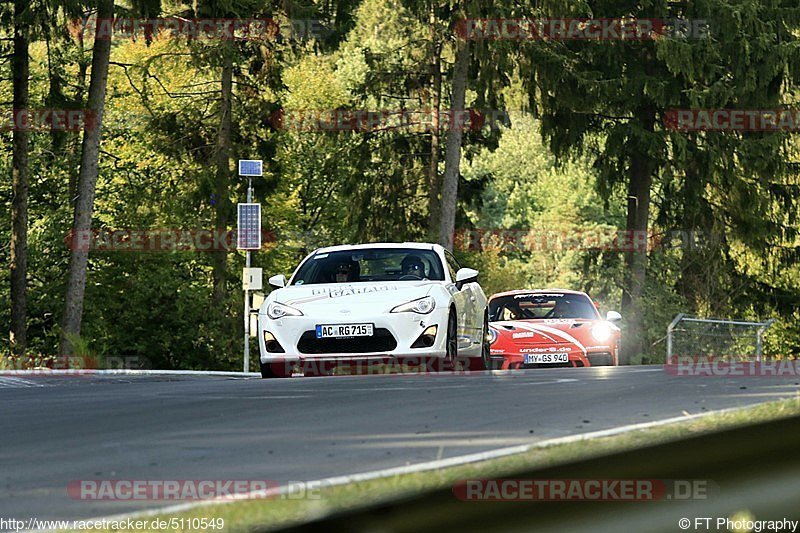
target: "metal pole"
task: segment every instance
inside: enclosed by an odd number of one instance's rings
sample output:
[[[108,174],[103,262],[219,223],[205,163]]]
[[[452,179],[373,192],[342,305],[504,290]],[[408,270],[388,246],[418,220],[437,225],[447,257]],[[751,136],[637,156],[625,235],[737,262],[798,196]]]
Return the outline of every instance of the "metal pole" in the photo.
[[[669,328],[667,332],[666,347],[666,352],[667,350],[666,359],[666,364],[670,364],[672,348],[672,332]]]
[[[756,356],[756,361],[761,363],[762,357],[762,340],[763,328],[759,328],[757,332]]]
[[[243,370],[244,374],[249,372],[250,356],[250,303],[249,292],[246,287],[244,290],[244,357]],[[252,203],[252,182],[251,177],[248,177],[247,203]],[[250,269],[251,263],[251,253],[249,249],[246,252],[246,268]]]
[[[684,316],[684,314],[680,312],[669,325],[667,329],[666,349],[667,351],[666,363],[669,364],[671,363],[672,348],[672,337],[673,329]]]
[[[757,362],[761,362],[762,358],[763,340],[763,335],[766,329],[768,329],[775,321],[775,319],[770,319],[761,325],[763,326],[759,328],[757,332],[756,357]]]

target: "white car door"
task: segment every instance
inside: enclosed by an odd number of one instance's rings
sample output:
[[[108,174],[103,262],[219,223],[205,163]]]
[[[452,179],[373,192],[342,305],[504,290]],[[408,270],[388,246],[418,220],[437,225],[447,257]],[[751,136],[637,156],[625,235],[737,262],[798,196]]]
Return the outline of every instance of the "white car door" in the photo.
[[[488,302],[482,288],[478,282],[472,282],[465,285],[462,290],[465,296],[467,332],[470,338],[473,355],[478,355],[482,352],[483,336],[484,313]],[[446,256],[450,264],[452,261],[452,267],[458,269],[462,267],[451,253],[446,251]]]
[[[471,297],[473,308],[474,329],[476,336],[474,341],[482,350],[483,336],[483,327],[485,312],[488,302],[482,288],[478,282],[470,283]]]
[[[459,351],[471,349],[473,345],[472,330],[473,326],[474,304],[474,300],[473,295],[467,284],[460,291],[455,284],[456,272],[460,267],[454,257],[449,252],[445,251],[446,264],[453,284],[449,288],[453,295],[458,315],[458,345]]]
[[[470,338],[472,345],[473,351],[480,353],[482,335],[483,319],[483,310],[485,306],[481,301],[481,290],[478,282],[471,282],[465,286],[462,292],[466,293],[466,299],[468,302],[468,310],[469,332]]]

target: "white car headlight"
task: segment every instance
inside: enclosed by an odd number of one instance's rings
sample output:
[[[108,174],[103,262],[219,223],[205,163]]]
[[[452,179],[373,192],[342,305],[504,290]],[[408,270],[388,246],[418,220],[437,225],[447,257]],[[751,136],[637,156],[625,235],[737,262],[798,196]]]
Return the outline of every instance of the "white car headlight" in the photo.
[[[391,310],[392,313],[407,312],[412,312],[420,314],[429,314],[435,307],[435,300],[430,296],[425,296],[425,297],[402,304],[397,306]]]
[[[592,327],[591,331],[592,335],[596,341],[600,342],[604,342],[610,339],[613,333],[612,329],[610,325],[606,323],[599,323]]]
[[[281,318],[285,316],[303,316],[303,313],[299,310],[287,305],[274,301],[268,305],[267,310],[267,314],[269,318],[273,319],[277,319]]]

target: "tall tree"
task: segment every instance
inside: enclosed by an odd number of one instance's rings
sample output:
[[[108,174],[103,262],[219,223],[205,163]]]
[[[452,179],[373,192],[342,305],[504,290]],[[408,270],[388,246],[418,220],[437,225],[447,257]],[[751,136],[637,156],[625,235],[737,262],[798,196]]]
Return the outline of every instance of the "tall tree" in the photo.
[[[455,224],[463,132],[463,126],[454,118],[462,115],[464,109],[470,61],[470,41],[466,39],[458,39],[453,73],[451,95],[451,118],[447,135],[445,151],[445,167],[442,185],[439,234],[438,243],[445,247],[452,250]]]
[[[24,353],[27,343],[27,296],[26,291],[27,279],[28,245],[27,235],[28,227],[28,151],[29,133],[23,125],[15,128],[13,134],[12,167],[12,223],[11,246],[11,319],[10,344],[13,353],[19,354]],[[29,55],[30,9],[27,0],[14,0],[14,34],[13,53],[11,61],[13,81],[13,108],[15,114],[28,113],[29,101]],[[22,124],[23,120],[16,123]]]
[[[437,238],[440,218],[441,196],[441,178],[439,173],[440,143],[441,134],[440,119],[442,84],[441,56],[442,50],[442,42],[438,27],[439,21],[436,11],[436,4],[431,4],[429,18],[429,39],[430,71],[430,94],[429,105],[432,118],[430,148],[430,160],[428,170],[428,232],[431,238]]]
[[[445,143],[445,164],[444,175],[441,181],[441,200],[439,208],[432,214],[437,217],[437,242],[452,249],[454,231],[457,221],[462,219],[463,213],[459,211],[459,194],[458,187],[461,176],[460,169],[463,147],[481,145],[496,147],[500,133],[495,122],[496,112],[504,108],[503,89],[508,86],[512,73],[516,68],[515,61],[518,43],[511,44],[499,41],[488,41],[474,40],[467,28],[471,27],[470,19],[502,18],[519,16],[521,9],[517,5],[496,3],[483,0],[462,0],[449,3],[449,8],[440,10],[440,16],[449,28],[455,28],[454,63],[450,78],[450,96],[449,107],[451,119]],[[460,124],[452,118],[465,114],[467,103],[472,110],[491,118],[486,125],[476,123]],[[467,102],[466,97],[467,88],[475,92],[474,101]]]
[[[626,268],[621,303],[622,314],[627,317],[628,331],[622,347],[623,352],[621,360],[626,363],[632,362],[643,353],[645,344],[644,333],[644,315],[641,303],[644,293],[647,269],[649,220],[651,211],[651,190],[654,174],[658,169],[655,164],[656,159],[648,151],[648,144],[655,132],[656,111],[654,106],[644,102],[638,109],[633,110],[635,129],[641,130],[630,139],[628,147],[628,166],[626,236],[630,236],[630,246],[625,255],[625,264]]]
[[[231,199],[231,193],[234,183],[231,168],[231,160],[233,156],[233,141],[234,133],[233,124],[234,74],[239,47],[235,38],[223,38],[219,44],[208,49],[201,47],[194,50],[198,52],[210,52],[212,58],[219,60],[220,75],[217,135],[215,141],[213,163],[215,168],[213,183],[215,226],[218,231],[225,231],[233,219],[233,205]],[[262,0],[237,0],[230,2],[196,1],[191,3],[192,16],[197,17],[215,19],[218,23],[230,24],[226,31],[233,31],[233,20],[245,17],[257,16],[268,8],[269,3]],[[227,268],[228,253],[222,250],[213,252],[211,260],[213,283],[212,298],[216,306],[220,306],[228,297],[227,284],[228,277]]]
[[[798,304],[800,293],[779,290],[782,280],[770,272],[786,272],[797,260],[796,244],[798,216],[796,174],[790,163],[793,134],[779,131],[710,131],[684,132],[674,132],[671,141],[674,147],[669,169],[672,179],[666,181],[658,222],[665,227],[677,226],[691,233],[680,254],[680,274],[675,283],[675,290],[683,295],[691,312],[722,317],[732,309],[752,308],[757,314],[777,312],[791,315]],[[791,2],[743,2],[737,16],[719,16],[728,5],[720,0],[705,0],[692,4],[686,18],[714,20],[714,38],[694,54],[695,61],[687,63],[678,59],[685,56],[687,45],[678,41],[667,42],[662,55],[673,74],[681,79],[684,88],[675,107],[707,109],[773,109],[796,106],[800,70],[797,66],[798,27],[800,20]],[[746,266],[736,259],[745,249],[748,257]],[[723,90],[718,90],[723,76],[727,79]],[[758,65],[758,76],[753,76],[753,65]]]
[[[218,231],[223,231],[227,228],[230,221],[232,206],[230,199],[231,180],[232,176],[230,168],[232,140],[233,59],[233,51],[230,46],[223,46],[221,50],[222,60],[220,91],[219,122],[216,146],[215,201],[216,199],[215,226]],[[227,295],[226,283],[227,275],[227,254],[224,249],[213,253],[213,301],[218,305],[223,303]]]
[[[98,167],[111,47],[111,35],[104,38],[96,38],[93,49],[92,65],[87,107],[91,117],[85,122],[82,151],[72,230],[73,235],[83,235],[91,230],[95,193],[98,176]],[[73,348],[71,340],[80,334],[87,274],[88,250],[80,247],[73,247],[70,254],[68,282],[62,325],[61,339],[59,351],[61,355],[72,355]],[[98,0],[96,36],[102,35],[101,24],[113,18],[114,8],[114,0]]]
[[[650,215],[650,189],[667,159],[667,133],[656,124],[670,102],[669,97],[680,90],[679,84],[659,58],[656,41],[646,40],[558,40],[532,41],[525,44],[521,67],[533,107],[542,113],[542,133],[550,142],[551,149],[560,157],[576,153],[590,153],[599,174],[599,188],[607,199],[614,188],[622,187],[628,192],[626,234],[630,240],[625,256],[626,269],[622,282],[622,313],[626,320],[622,362],[628,362],[640,356],[644,348],[642,300],[647,268],[647,237]],[[580,2],[548,2],[536,16],[548,18],[592,18],[599,14],[608,19],[667,19],[678,16],[678,12],[670,10],[666,2],[650,2],[632,7],[629,3],[612,0],[588,0]]]
[[[615,0],[586,0],[579,2],[555,1],[544,3],[546,17],[628,19],[707,21],[711,26],[703,33],[657,35],[641,40],[552,40],[528,43],[523,67],[535,73],[529,80],[531,98],[541,105],[544,133],[556,153],[589,152],[599,173],[601,190],[608,199],[613,188],[627,191],[627,230],[630,246],[625,257],[626,270],[622,280],[622,312],[626,321],[622,361],[636,361],[646,349],[644,290],[648,283],[648,236],[653,219],[669,225],[701,224],[701,231],[725,232],[722,243],[736,226],[748,233],[750,242],[764,250],[764,237],[775,227],[763,213],[770,209],[758,191],[771,187],[778,195],[786,193],[777,183],[765,187],[765,179],[783,174],[780,143],[760,133],[701,133],[689,136],[669,130],[666,113],[673,108],[724,108],[763,109],[780,104],[786,85],[786,73],[798,59],[792,31],[785,28],[788,19],[797,19],[796,11],[779,2],[705,0],[689,3],[656,1],[635,5]],[[709,256],[688,251],[683,256],[681,290],[691,293],[705,286],[724,287],[719,277],[698,284],[691,279],[696,268],[710,273]],[[724,250],[715,263],[720,271],[729,271],[736,261]],[[742,213],[742,205],[761,206],[763,212],[753,217]],[[661,211],[651,209],[651,192],[659,192]],[[714,202],[721,206],[719,215],[712,216]]]

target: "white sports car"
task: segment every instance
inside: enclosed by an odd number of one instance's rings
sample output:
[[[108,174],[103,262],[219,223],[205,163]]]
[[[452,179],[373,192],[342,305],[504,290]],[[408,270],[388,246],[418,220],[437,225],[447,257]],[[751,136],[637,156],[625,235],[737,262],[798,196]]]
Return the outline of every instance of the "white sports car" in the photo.
[[[378,243],[329,247],[316,250],[302,261],[288,282],[283,274],[271,277],[268,283],[274,288],[260,308],[258,332],[262,377],[288,377],[297,362],[302,367],[384,361],[426,365],[437,371],[455,368],[457,360],[470,369],[482,369],[489,359],[487,298],[477,281],[478,271],[460,267],[454,256],[440,245],[412,243]]]

